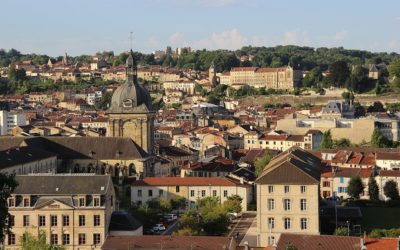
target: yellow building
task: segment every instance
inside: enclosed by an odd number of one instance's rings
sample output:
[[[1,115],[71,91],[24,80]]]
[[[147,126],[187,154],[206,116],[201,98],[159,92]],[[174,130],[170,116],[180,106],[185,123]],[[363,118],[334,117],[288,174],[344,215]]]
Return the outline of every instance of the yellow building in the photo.
[[[320,159],[309,153],[297,147],[284,152],[272,159],[256,182],[257,186],[257,222],[258,232],[260,233],[259,244],[261,246],[274,245],[279,239],[281,233],[319,234],[319,195],[320,173]]]
[[[115,193],[110,175],[68,175],[33,175],[17,176],[16,180],[19,184],[8,201],[9,212],[11,215],[10,222],[12,226],[10,233],[6,235],[3,248],[9,250],[20,249],[21,238],[26,231],[35,236],[40,232],[44,232],[48,243],[56,245],[62,245],[68,250],[85,250],[100,249],[108,234],[108,229],[112,212],[116,209],[115,198]]]
[[[243,67],[232,68],[230,72],[229,79],[229,85],[234,86],[239,86],[248,85],[257,88],[262,88],[262,87],[274,89],[289,90],[293,90],[296,84],[300,82],[302,75],[300,70],[295,70],[290,66],[286,66],[288,67],[272,68]],[[227,84],[227,79],[224,79],[220,81]]]

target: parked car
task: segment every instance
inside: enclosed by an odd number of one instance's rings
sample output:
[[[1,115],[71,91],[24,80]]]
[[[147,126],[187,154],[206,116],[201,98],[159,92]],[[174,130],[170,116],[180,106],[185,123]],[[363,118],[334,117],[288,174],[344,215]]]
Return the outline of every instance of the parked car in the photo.
[[[240,218],[242,215],[242,213],[232,212],[227,214],[230,216],[236,218]]]
[[[166,214],[163,216],[166,220],[167,219],[168,222],[174,221],[178,219],[177,215],[175,214]]]
[[[158,231],[162,231],[166,230],[166,227],[162,224],[155,224],[157,225],[153,226],[152,230],[156,232]]]

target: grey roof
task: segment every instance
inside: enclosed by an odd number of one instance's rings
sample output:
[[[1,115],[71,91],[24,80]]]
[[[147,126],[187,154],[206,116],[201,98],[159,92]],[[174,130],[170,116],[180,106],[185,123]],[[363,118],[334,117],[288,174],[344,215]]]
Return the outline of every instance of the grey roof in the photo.
[[[74,203],[72,197],[67,197],[49,196],[41,196],[43,197],[39,197],[34,206],[35,206],[36,209],[44,206],[53,202],[54,201],[58,201],[71,207],[75,206],[74,205]]]
[[[152,110],[152,105],[151,98],[149,93],[144,87],[139,84],[137,77],[137,68],[136,64],[132,50],[131,51],[126,62],[126,82],[117,88],[113,94],[111,102],[111,106],[107,112],[108,113],[146,113]]]
[[[130,138],[116,137],[27,137],[5,137],[0,139],[0,150],[3,150],[18,146],[28,146],[36,148],[56,154],[57,154],[59,159],[96,159],[100,160],[105,159],[141,159],[150,156]]]
[[[320,176],[320,172],[321,162],[319,158],[308,152],[304,150],[297,147],[292,147],[292,148],[284,152],[273,158],[270,162],[265,168],[263,172],[260,177],[256,181],[256,183],[261,184],[319,184]]]
[[[107,175],[74,175],[62,174],[60,175],[23,175],[15,177],[18,185],[12,194],[17,195],[27,194],[34,195],[65,195],[88,194],[86,195],[95,194],[105,194],[109,188],[112,188],[112,183],[111,176]]]
[[[0,169],[3,169],[9,167],[18,165],[49,158],[57,156],[56,155],[56,154],[51,152],[45,151],[37,148],[29,147],[15,147],[1,151],[0,152]]]
[[[129,213],[122,211],[116,211],[112,213],[109,229],[109,231],[132,231],[136,230],[142,226],[142,224],[131,215]]]

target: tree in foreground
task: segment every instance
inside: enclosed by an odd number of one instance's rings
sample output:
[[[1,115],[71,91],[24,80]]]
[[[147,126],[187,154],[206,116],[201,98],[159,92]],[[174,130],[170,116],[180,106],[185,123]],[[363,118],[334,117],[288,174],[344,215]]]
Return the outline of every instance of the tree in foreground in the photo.
[[[397,182],[393,180],[390,180],[385,183],[383,191],[384,191],[385,196],[391,199],[392,200],[398,200],[400,198],[399,196],[399,192]]]
[[[270,161],[275,155],[272,151],[267,151],[262,157],[257,159],[255,162],[255,173],[257,177],[259,177],[263,171],[266,166],[267,166]]]
[[[0,231],[0,236],[2,236],[7,232],[9,231],[10,227],[10,226],[7,221],[8,217],[9,219],[8,206],[7,201],[11,194],[17,186],[17,182],[15,180],[14,176],[7,175],[0,173]]]
[[[322,149],[328,149],[333,148],[334,145],[333,144],[332,136],[331,135],[331,131],[329,130],[323,133],[320,147]]]
[[[42,230],[40,230],[37,237],[34,236],[28,232],[25,232],[23,236],[22,236],[20,240],[21,242],[21,249],[24,250],[64,250],[65,248],[61,246],[48,244],[46,241],[46,232]]]
[[[379,188],[376,181],[374,177],[370,176],[368,182],[368,192],[370,200],[375,201],[379,201]]]
[[[223,204],[224,207],[227,212],[234,213],[239,213],[242,211],[242,207],[241,205],[243,198],[238,195],[231,195],[233,196],[229,196],[225,202]]]
[[[364,185],[362,182],[361,178],[358,176],[351,178],[348,184],[347,192],[349,196],[353,198],[358,199],[360,198],[360,194],[364,191]]]

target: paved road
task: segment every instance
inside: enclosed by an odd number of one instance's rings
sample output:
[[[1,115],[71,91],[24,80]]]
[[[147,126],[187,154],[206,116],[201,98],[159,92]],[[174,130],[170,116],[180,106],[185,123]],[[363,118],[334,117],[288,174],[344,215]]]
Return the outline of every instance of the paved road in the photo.
[[[238,245],[242,241],[248,231],[250,227],[256,220],[256,212],[244,212],[241,218],[237,219],[235,224],[233,224],[232,229],[229,234],[230,237],[236,237]],[[239,235],[238,236],[238,237],[235,236]]]

